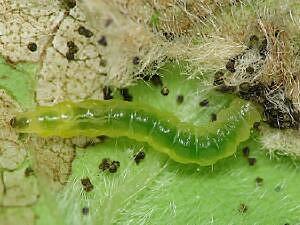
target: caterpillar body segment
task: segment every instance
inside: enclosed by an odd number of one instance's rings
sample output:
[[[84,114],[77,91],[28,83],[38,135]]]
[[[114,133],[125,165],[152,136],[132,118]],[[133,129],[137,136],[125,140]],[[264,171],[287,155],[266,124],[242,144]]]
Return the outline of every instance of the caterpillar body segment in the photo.
[[[67,138],[81,135],[92,137],[103,135],[114,137],[125,136],[138,141],[147,143],[155,149],[168,155],[174,160],[183,163],[196,163],[200,165],[210,165],[221,159],[231,155],[235,152],[239,143],[248,139],[253,122],[260,121],[260,114],[257,110],[251,103],[240,99],[233,100],[229,107],[220,111],[215,122],[210,122],[204,126],[196,126],[190,123],[180,121],[177,117],[172,114],[161,111],[147,105],[139,103],[116,100],[103,101],[97,100],[88,100],[76,103],[70,102],[63,102],[51,107],[38,107],[33,111],[25,112],[18,115],[15,119],[13,125],[19,132],[26,133],[35,133],[43,137],[56,136]]]

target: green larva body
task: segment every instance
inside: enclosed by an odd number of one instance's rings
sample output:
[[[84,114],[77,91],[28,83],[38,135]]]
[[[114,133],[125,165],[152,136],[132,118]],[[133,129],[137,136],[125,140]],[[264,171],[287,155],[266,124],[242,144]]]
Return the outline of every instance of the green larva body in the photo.
[[[58,136],[67,138],[79,135],[93,137],[101,135],[105,135],[113,137],[125,136],[135,140],[147,143],[155,149],[159,151],[167,154],[174,160],[183,163],[196,163],[200,165],[210,165],[222,158],[232,155],[236,150],[239,143],[248,139],[253,123],[260,120],[260,114],[251,103],[236,98],[229,107],[220,111],[217,117],[217,121],[211,122],[202,127],[197,127],[189,123],[182,122],[176,117],[168,113],[163,112],[148,106],[131,102],[116,100],[103,101],[93,100],[88,100],[77,103],[67,102],[63,102],[51,107],[37,107],[35,111],[21,113],[15,120],[14,125],[20,132],[27,133],[35,133],[43,137],[52,136]]]

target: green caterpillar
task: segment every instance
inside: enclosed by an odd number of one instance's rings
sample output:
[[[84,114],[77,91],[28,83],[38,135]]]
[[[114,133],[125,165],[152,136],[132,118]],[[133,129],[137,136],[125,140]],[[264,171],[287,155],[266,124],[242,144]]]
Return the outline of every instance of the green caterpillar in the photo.
[[[172,159],[181,163],[196,163],[200,165],[210,165],[214,163],[218,160],[231,155],[235,152],[239,143],[248,139],[253,123],[260,120],[260,114],[252,104],[240,99],[235,99],[229,107],[219,112],[217,121],[208,123],[207,126],[197,127],[189,123],[182,122],[175,116],[158,110],[152,107],[138,103],[116,100],[101,101],[97,100],[88,100],[77,103],[67,102],[63,102],[51,107],[40,106],[34,111],[25,112],[20,114],[13,120],[12,124],[19,132],[26,133],[35,133],[43,137],[54,136],[59,136],[65,138],[82,135],[92,137],[103,135],[114,137],[125,136],[142,142],[146,142],[156,150],[167,154]]]

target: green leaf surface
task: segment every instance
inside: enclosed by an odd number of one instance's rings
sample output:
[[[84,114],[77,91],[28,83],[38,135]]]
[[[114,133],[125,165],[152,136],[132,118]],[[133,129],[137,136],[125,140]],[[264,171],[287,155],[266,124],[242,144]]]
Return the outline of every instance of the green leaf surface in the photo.
[[[34,63],[26,63],[10,64],[4,60],[0,55],[0,87],[6,90],[20,105],[26,109],[32,108],[35,104],[34,101],[34,96],[36,83],[35,78],[38,67],[38,65]]]
[[[144,143],[139,143],[125,138],[107,139],[102,143],[83,149],[78,148],[74,162],[72,174],[69,181],[64,190],[56,195],[55,207],[46,206],[42,214],[56,212],[62,224],[159,224],[204,224],[242,224],[283,224],[300,224],[300,193],[298,189],[300,182],[299,163],[287,157],[270,157],[259,145],[259,134],[253,132],[250,140],[241,144],[237,153],[233,156],[222,160],[210,167],[201,167],[197,165],[177,163],[171,160],[165,155],[159,153]],[[176,114],[180,119],[199,124],[209,122],[210,114],[228,106],[235,96],[212,91],[196,79],[188,80],[182,76],[183,69],[176,65],[169,65],[159,72],[164,76],[162,85],[169,88],[169,96],[164,96],[160,93],[161,87],[151,85],[142,81],[137,85],[128,89],[134,101],[146,102],[162,110]],[[116,173],[111,173],[98,168],[104,158],[119,161],[120,165]],[[93,186],[92,191],[86,192],[81,182],[83,178],[89,178]],[[248,159],[243,154],[243,147],[250,147],[250,158],[256,158],[256,163],[251,166]],[[147,156],[138,165],[134,160],[134,155],[140,151],[144,151]],[[199,101],[209,98],[209,107],[199,107]],[[184,102],[178,106],[176,99],[179,94],[184,96]],[[46,224],[44,219],[42,215],[38,224]],[[88,208],[88,212],[82,213],[84,207]],[[114,98],[122,97],[116,92]]]

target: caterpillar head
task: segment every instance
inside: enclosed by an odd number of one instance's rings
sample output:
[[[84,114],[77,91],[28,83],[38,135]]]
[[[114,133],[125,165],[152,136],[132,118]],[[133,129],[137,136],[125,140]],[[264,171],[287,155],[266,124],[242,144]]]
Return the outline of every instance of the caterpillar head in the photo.
[[[23,133],[36,133],[42,136],[47,136],[47,132],[52,132],[59,131],[58,126],[58,122],[60,118],[57,113],[51,111],[45,112],[43,110],[39,111],[34,111],[24,112],[17,115],[10,120],[10,124],[12,128],[16,129],[18,132]]]
[[[10,124],[12,128],[14,128],[18,130],[22,130],[28,128],[30,124],[30,119],[25,117],[15,117],[17,116],[13,117],[10,121]]]

